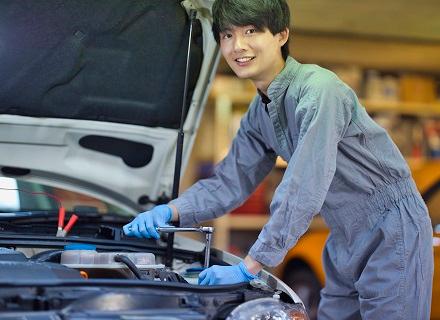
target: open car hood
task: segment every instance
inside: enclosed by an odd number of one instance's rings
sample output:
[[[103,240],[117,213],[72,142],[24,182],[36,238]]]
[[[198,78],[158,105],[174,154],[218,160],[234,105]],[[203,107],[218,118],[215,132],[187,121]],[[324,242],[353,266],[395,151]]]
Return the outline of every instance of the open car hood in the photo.
[[[0,174],[83,193],[106,201],[134,213],[144,208],[160,198],[165,201],[171,197],[177,139],[183,102],[190,25],[189,10],[196,9],[197,17],[193,24],[186,105],[187,110],[184,123],[183,169],[187,163],[218,60],[218,48],[211,33],[211,1],[205,0],[95,0],[47,0],[43,1],[23,0],[18,1],[0,0],[0,124]]]

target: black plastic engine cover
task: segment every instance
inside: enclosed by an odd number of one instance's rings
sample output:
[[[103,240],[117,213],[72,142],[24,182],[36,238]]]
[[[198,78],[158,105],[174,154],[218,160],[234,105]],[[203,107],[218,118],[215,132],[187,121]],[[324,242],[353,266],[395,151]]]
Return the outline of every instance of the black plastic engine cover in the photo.
[[[19,261],[27,261],[27,259],[25,255],[21,252],[6,248],[4,248],[0,247],[0,261],[18,262]]]
[[[37,279],[41,280],[54,279],[83,279],[78,271],[59,264],[45,262],[43,263],[29,260],[25,262],[21,261],[0,261],[0,283],[5,283],[10,282],[17,278],[17,275],[20,275],[19,281],[33,280]]]

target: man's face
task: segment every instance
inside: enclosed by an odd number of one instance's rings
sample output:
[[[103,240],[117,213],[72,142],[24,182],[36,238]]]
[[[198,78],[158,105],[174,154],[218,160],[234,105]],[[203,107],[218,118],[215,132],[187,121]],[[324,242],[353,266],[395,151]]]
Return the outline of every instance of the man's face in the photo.
[[[230,29],[220,33],[220,47],[223,55],[229,65],[239,78],[248,78],[255,82],[271,82],[284,66],[284,60],[281,53],[281,47],[286,43],[288,35],[288,31],[273,35],[267,28],[262,31],[258,31],[253,25],[248,26],[232,26]]]

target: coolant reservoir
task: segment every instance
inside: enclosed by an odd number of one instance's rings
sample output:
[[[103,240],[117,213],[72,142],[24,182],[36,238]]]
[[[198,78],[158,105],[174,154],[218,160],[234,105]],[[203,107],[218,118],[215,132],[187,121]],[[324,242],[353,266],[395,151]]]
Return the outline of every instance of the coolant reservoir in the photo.
[[[155,263],[155,255],[151,253],[138,252],[134,253],[120,252],[105,252],[99,253],[94,250],[67,250],[62,252],[60,263],[68,267],[76,269],[85,272],[89,278],[135,278],[134,274],[129,269],[124,263],[116,262],[114,260],[115,255],[122,255],[128,257],[136,266],[140,270],[164,268],[164,265]]]

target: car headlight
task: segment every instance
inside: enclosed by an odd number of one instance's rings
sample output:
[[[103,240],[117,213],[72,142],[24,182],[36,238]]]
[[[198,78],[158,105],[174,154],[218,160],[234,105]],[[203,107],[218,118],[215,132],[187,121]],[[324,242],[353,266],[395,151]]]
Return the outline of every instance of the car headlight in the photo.
[[[262,298],[249,301],[240,305],[234,309],[228,317],[227,320],[307,320],[309,319],[303,305],[299,304],[288,304],[274,298]]]

